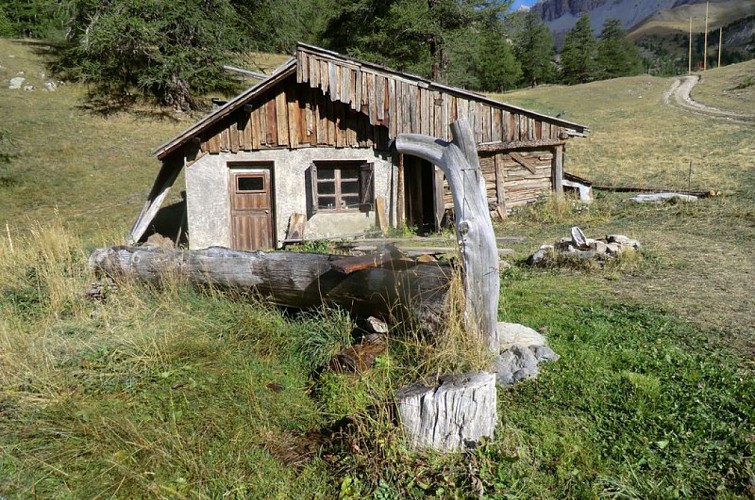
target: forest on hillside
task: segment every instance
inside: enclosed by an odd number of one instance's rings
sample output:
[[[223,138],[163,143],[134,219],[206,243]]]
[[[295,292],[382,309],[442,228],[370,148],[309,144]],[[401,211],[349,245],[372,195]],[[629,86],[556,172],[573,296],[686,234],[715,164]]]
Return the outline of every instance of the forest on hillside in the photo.
[[[103,97],[141,96],[188,111],[200,105],[196,97],[229,86],[230,80],[222,65],[237,62],[239,55],[254,52],[292,53],[297,41],[308,42],[352,56],[467,89],[494,92],[554,82],[572,84],[641,73],[644,69],[638,48],[628,39],[618,20],[608,20],[596,38],[585,15],[568,34],[561,54],[556,54],[552,34],[534,13],[511,12],[511,0],[351,0],[333,3],[327,0],[7,0],[0,8],[0,36],[35,38],[58,42],[54,68],[61,77],[89,83],[93,94]]]

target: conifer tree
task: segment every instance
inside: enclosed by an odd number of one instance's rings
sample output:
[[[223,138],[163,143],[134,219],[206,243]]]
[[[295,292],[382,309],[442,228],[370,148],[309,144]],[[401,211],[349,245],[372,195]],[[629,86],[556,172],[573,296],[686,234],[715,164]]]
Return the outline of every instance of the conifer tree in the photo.
[[[533,12],[529,12],[521,18],[521,24],[517,30],[515,38],[515,55],[522,65],[522,75],[524,83],[533,87],[539,84],[548,82],[552,80],[555,72],[553,61],[555,50],[552,34],[546,25],[542,22],[537,14]]]
[[[598,44],[598,62],[600,69],[600,77],[605,79],[618,77],[635,75],[641,73],[643,68],[642,60],[638,48],[628,39],[619,19],[607,19],[603,27]]]
[[[515,55],[510,42],[503,34],[493,31],[489,31],[481,35],[478,49],[473,58],[474,72],[479,80],[478,90],[500,92],[515,88],[522,76],[522,67]]]
[[[510,4],[509,0],[357,0],[343,3],[338,14],[329,21],[321,37],[321,42],[331,49],[376,62],[401,70],[421,75],[443,82],[454,83],[448,80],[450,66],[455,63],[463,67],[469,65],[469,59],[452,61],[452,54],[469,54],[469,48],[477,45],[491,23],[498,23]],[[459,40],[463,46],[450,47],[450,39]],[[459,74],[455,69],[451,74]]]
[[[579,19],[574,27],[567,33],[560,57],[561,69],[561,77],[563,82],[569,84],[585,83],[598,79],[599,69],[597,58],[597,45],[588,15],[584,14]]]
[[[0,36],[8,36],[42,38],[58,38],[62,37],[63,24],[61,15],[62,11],[61,6],[63,0],[3,0],[0,4]]]
[[[4,7],[0,4],[0,37],[10,37],[15,35],[15,29],[13,24],[6,14]]]
[[[95,95],[117,99],[134,94],[152,96],[161,103],[185,110],[195,108],[195,95],[217,87],[228,81],[222,69],[229,56],[229,50],[239,46],[240,36],[235,22],[237,18],[235,11],[227,0],[186,0],[181,2],[144,0],[70,0],[68,4],[70,45],[56,65],[70,77],[90,82]]]

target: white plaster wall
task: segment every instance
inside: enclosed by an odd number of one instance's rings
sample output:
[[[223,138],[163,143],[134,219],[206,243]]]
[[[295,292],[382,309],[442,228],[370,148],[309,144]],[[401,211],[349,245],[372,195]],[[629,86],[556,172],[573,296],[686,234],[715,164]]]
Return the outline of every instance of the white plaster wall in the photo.
[[[231,242],[230,221],[229,172],[225,160],[218,155],[206,155],[186,169],[185,173],[189,245],[190,249],[199,249],[214,246],[230,247]]]
[[[290,216],[294,213],[308,214],[307,192],[310,188],[306,181],[305,173],[314,160],[357,160],[374,162],[375,196],[385,198],[388,218],[391,224],[395,224],[396,180],[397,173],[390,156],[369,148],[361,149],[302,148],[294,150],[285,149],[206,155],[186,169],[186,181],[188,225],[190,248],[197,249],[212,246],[230,246],[231,239],[230,228],[229,167],[240,162],[273,162],[274,222],[278,246],[285,238]],[[375,212],[330,212],[321,210],[306,221],[305,235],[307,239],[338,237],[361,233],[374,227],[377,221]]]

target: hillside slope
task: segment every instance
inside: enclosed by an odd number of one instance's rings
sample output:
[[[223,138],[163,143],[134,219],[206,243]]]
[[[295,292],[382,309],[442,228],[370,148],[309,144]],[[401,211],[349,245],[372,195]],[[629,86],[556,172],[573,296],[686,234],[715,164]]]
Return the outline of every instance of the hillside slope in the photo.
[[[745,195],[755,189],[755,157],[752,140],[753,127],[715,120],[664,104],[664,96],[674,82],[674,78],[660,78],[643,75],[590,83],[576,86],[548,86],[512,92],[498,97],[508,102],[554,114],[561,113],[568,119],[588,125],[592,131],[587,139],[569,141],[567,170],[593,179],[600,184],[654,186],[680,190],[690,184],[693,188],[721,190]],[[692,96],[704,104],[740,111],[755,102],[755,86],[751,85],[738,89],[755,71],[755,60],[705,72],[700,85],[693,90]],[[690,161],[694,165],[691,180],[687,175]]]
[[[676,5],[672,8],[659,10],[654,13],[639,23],[630,26],[630,37],[635,39],[641,36],[651,34],[665,34],[673,31],[687,33],[689,29],[689,21],[692,17],[693,25],[693,33],[704,31],[704,26],[706,6],[705,2]],[[708,21],[710,30],[715,30],[722,26],[726,26],[738,20],[755,15],[755,0],[723,0],[709,4]]]
[[[190,123],[189,118],[161,109],[145,109],[137,113],[120,113],[109,116],[99,116],[84,109],[86,90],[83,86],[65,83],[58,85],[55,91],[46,91],[44,84],[50,79],[43,62],[50,49],[42,44],[14,42],[0,38],[0,108],[4,112],[0,126],[11,137],[13,157],[9,165],[2,166],[6,180],[0,187],[0,225],[24,226],[31,220],[44,220],[56,215],[78,229],[91,229],[102,224],[124,233],[137,214],[160,164],[150,156],[152,148]],[[34,90],[9,89],[10,78],[23,76]]]

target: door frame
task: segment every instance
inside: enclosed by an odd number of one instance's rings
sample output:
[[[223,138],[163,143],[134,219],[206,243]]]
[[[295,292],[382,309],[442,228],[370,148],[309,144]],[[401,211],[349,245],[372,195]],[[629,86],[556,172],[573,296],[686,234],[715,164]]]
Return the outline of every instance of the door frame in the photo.
[[[439,231],[444,211],[443,198],[443,174],[437,166],[428,161],[412,155],[405,155],[403,160],[404,166],[403,178],[404,214],[405,219],[404,223],[408,226],[416,227],[420,234],[427,234]]]
[[[277,216],[275,191],[274,161],[261,161],[229,161],[226,165],[229,172],[229,176],[227,196],[228,196],[230,213],[229,218],[230,225],[229,229],[231,246],[235,246],[236,237],[233,224],[234,206],[233,198],[237,192],[237,185],[236,180],[239,175],[252,175],[266,172],[269,178],[270,220],[271,248],[277,248],[277,225],[276,216]]]

